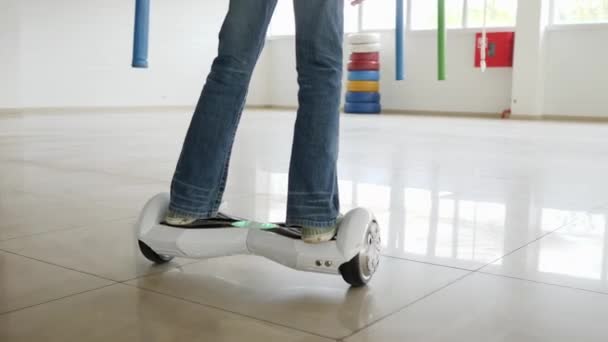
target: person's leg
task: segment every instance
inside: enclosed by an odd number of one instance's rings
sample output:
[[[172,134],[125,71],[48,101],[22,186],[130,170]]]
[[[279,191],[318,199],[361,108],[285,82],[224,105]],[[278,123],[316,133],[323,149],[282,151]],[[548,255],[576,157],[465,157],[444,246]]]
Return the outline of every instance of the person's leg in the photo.
[[[339,110],[342,80],[343,0],[294,0],[296,23],[296,49],[299,92],[298,96],[299,106],[295,127],[289,175],[287,224],[303,226],[303,239],[308,242],[318,242],[330,240],[335,233],[336,220],[339,213],[339,201],[337,179],[337,168],[339,121]]]
[[[210,218],[217,214],[225,186],[231,150],[252,73],[265,41],[267,28],[276,4],[277,0],[231,0],[228,12],[220,32],[218,54],[215,59],[192,118],[172,181],[170,206],[166,219],[168,223],[178,225],[187,225],[198,219]]]

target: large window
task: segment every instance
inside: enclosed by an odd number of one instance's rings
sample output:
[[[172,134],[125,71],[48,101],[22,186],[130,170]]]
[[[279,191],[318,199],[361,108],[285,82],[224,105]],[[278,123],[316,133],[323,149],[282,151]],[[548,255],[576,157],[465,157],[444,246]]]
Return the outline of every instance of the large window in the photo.
[[[446,22],[448,28],[477,28],[483,26],[484,16],[484,0],[446,0]],[[491,27],[508,27],[515,26],[517,11],[517,0],[487,0],[486,19],[486,26]],[[411,0],[411,28],[414,30],[423,30],[436,29],[437,25],[437,1],[431,0]]]
[[[608,0],[554,0],[553,7],[553,24],[574,24],[595,23],[608,22]]]
[[[517,0],[488,0],[487,5],[486,16],[487,26],[494,27],[504,27],[515,26],[516,22],[517,8]],[[468,0],[467,3],[468,8],[467,19],[467,27],[483,27],[484,0]]]
[[[361,5],[361,18],[359,14],[359,7],[350,5],[350,1],[345,1],[345,11],[344,16],[345,32],[357,32],[360,19],[362,30],[389,30],[394,28],[395,22],[395,0],[367,0]],[[446,0],[446,14],[447,26],[452,29],[467,28],[478,28],[482,26],[484,17],[484,0]],[[413,30],[434,30],[437,26],[437,0],[404,0],[411,13],[408,26]],[[486,23],[487,27],[510,27],[515,26],[518,0],[487,0]],[[279,0],[271,24],[269,34],[273,36],[285,36],[294,35],[295,31],[293,7],[293,0]],[[608,13],[608,0],[553,0],[559,3],[599,3],[604,5],[604,14]]]

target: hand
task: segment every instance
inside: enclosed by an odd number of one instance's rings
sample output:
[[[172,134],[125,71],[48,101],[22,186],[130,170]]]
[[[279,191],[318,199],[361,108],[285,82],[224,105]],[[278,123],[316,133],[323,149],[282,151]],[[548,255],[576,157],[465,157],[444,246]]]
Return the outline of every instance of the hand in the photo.
[[[366,0],[351,0],[351,5],[354,6],[358,5],[364,2]]]

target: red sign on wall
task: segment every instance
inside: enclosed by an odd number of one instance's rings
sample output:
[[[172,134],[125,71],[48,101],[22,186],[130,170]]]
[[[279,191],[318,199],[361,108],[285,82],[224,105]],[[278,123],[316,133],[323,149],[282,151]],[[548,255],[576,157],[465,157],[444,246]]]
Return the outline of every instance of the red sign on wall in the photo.
[[[487,67],[513,67],[513,61],[515,37],[515,32],[493,32],[491,33],[487,33],[487,37],[486,58]],[[475,67],[480,67],[481,53],[480,49],[482,41],[482,34],[477,32],[475,43]]]

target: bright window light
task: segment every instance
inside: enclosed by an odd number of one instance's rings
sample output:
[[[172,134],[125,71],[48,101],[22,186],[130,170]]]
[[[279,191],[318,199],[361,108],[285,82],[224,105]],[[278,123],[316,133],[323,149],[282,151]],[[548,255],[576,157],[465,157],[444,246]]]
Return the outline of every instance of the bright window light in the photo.
[[[569,224],[538,242],[538,271],[545,273],[550,273],[562,275],[572,278],[577,278],[601,280],[603,271],[606,267],[604,255],[606,227],[606,216],[599,214],[580,213],[582,219]]]
[[[456,206],[456,201],[452,199],[439,199],[439,214],[437,228],[437,234],[435,252],[435,256],[446,257],[455,257],[454,244],[455,246],[454,237]]]
[[[393,29],[395,26],[395,6],[396,4],[395,0],[371,0],[363,3],[363,19],[362,26],[364,30],[374,30]]]
[[[421,255],[427,254],[428,250],[429,229],[431,218],[432,196],[430,191],[425,189],[410,188],[406,188],[404,196],[405,206],[405,225],[403,239],[403,248],[405,252]]]
[[[554,0],[554,24],[574,24],[597,23],[608,22],[608,0]]]
[[[357,32],[358,28],[358,6],[352,6],[349,1],[345,1],[344,14],[344,32],[349,33]],[[379,0],[372,0],[377,1]]]
[[[465,201],[459,201],[459,207],[457,259],[472,260],[484,263],[491,262],[498,259],[503,255],[506,213],[506,206],[500,203]]]
[[[281,0],[277,2],[277,3],[269,28],[269,36],[291,36],[295,35],[295,18],[294,14],[293,1]],[[345,2],[344,9],[344,29],[346,33],[356,32],[358,27],[358,7],[350,5],[350,2]]]
[[[515,26],[517,13],[517,0],[487,0],[487,21],[486,25],[489,27],[510,27]],[[484,0],[468,0],[468,17],[467,27],[483,27]]]
[[[390,208],[390,190],[389,186],[366,183],[358,183],[357,186],[357,190],[358,196],[356,205],[369,208],[386,210]]]
[[[411,26],[413,30],[432,30],[437,28],[437,1],[429,0],[410,0],[412,13],[411,18]],[[446,23],[448,28],[462,28],[464,0],[446,0]]]
[[[272,18],[270,23],[269,32],[270,36],[291,36],[295,35],[295,21],[293,5],[293,1],[278,1]]]

